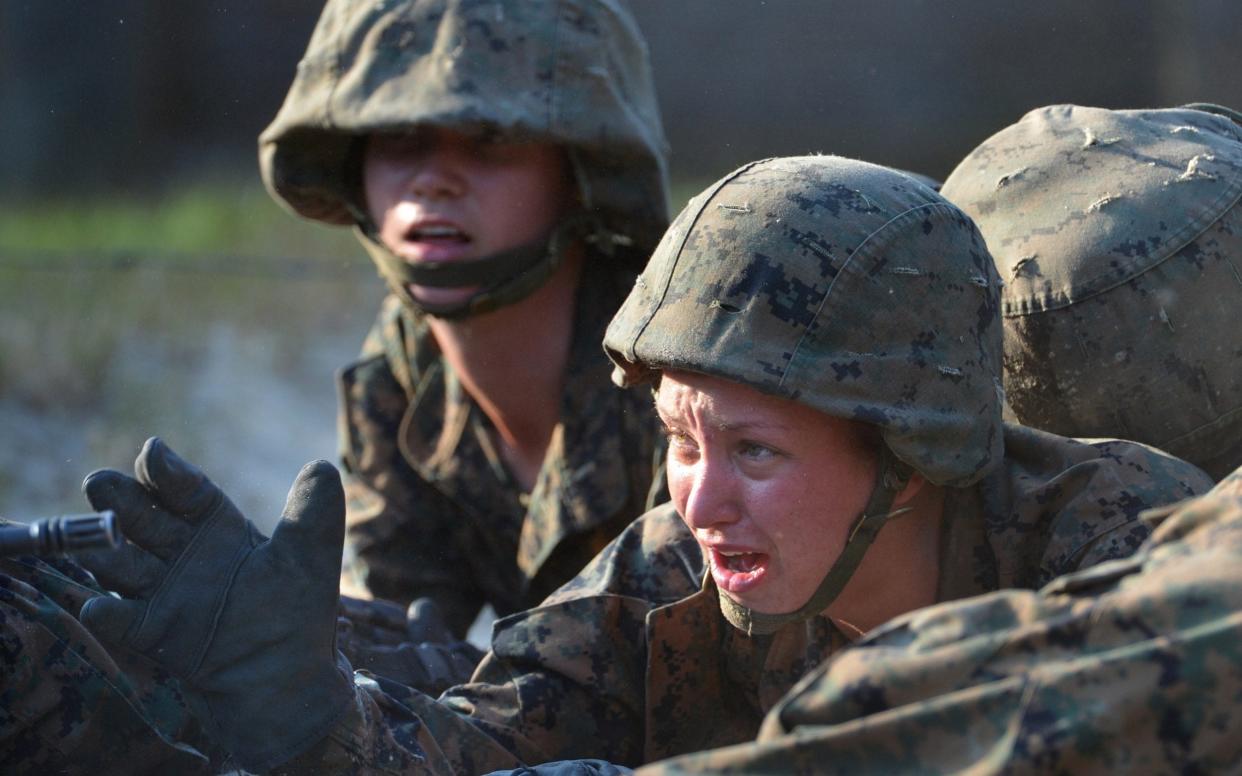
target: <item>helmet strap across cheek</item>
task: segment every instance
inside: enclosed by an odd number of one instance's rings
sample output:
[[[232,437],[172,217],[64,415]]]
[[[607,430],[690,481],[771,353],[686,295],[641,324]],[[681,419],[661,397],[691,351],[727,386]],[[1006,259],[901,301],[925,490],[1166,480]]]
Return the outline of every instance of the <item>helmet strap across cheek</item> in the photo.
[[[888,520],[897,515],[907,512],[910,508],[892,510],[893,502],[909,480],[913,469],[898,458],[882,443],[876,478],[867,505],[850,529],[845,545],[811,597],[803,606],[790,613],[774,614],[756,612],[736,602],[722,590],[717,591],[722,614],[730,624],[749,635],[765,635],[773,633],[789,623],[810,619],[831,605],[845,588],[861,563],[866,552]]]

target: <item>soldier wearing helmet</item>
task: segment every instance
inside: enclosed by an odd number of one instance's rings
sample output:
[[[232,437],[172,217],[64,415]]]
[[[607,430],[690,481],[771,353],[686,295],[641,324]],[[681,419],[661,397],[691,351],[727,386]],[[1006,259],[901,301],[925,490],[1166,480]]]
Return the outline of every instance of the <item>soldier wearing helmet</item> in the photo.
[[[1143,518],[1158,527],[1134,557],[1062,576],[1040,590],[1006,590],[900,616],[872,632],[858,645],[812,671],[769,712],[754,743],[682,756],[640,769],[638,774],[803,773],[891,774],[896,773],[1214,773],[1235,771],[1242,754],[1236,723],[1242,656],[1237,648],[1242,630],[1242,469],[1237,469],[1204,496],[1147,513]],[[573,762],[537,768],[526,776],[615,776],[607,764]]]
[[[1138,512],[1208,490],[1209,479],[1187,463],[1132,442],[1071,440],[1001,421],[999,277],[971,219],[930,189],[901,173],[861,162],[818,156],[760,161],[734,171],[692,201],[671,226],[604,336],[617,383],[656,385],[656,406],[668,432],[670,502],[636,520],[576,577],[535,608],[502,620],[472,681],[433,699],[380,678],[358,677],[351,692],[322,681],[284,701],[339,711],[337,716],[286,734],[285,747],[268,735],[259,752],[240,738],[220,738],[249,768],[284,761],[290,770],[433,769],[472,772],[571,757],[599,757],[628,765],[751,740],[766,713],[803,675],[883,621],[926,605],[1002,588],[1037,588],[1060,574],[1132,553],[1148,534]],[[95,507],[150,516],[153,527],[181,519],[194,525],[168,576],[152,575],[153,590],[127,602],[93,601],[82,617],[91,627],[121,639],[140,610],[149,651],[161,622],[176,623],[178,640],[207,588],[176,583],[177,571],[232,546],[192,505],[221,502],[205,498],[203,474],[151,444],[137,462],[142,487],[128,490],[133,500],[91,499]],[[269,552],[305,559],[296,568],[335,561],[331,542],[299,539],[341,518],[331,507],[332,472],[324,466],[306,468]],[[260,708],[266,696],[246,665],[231,663],[217,678],[210,647],[190,685],[237,708]],[[246,592],[220,614],[285,599],[294,585],[241,562]],[[271,642],[252,663],[332,666],[322,646],[291,639]],[[240,630],[215,632],[222,656],[248,652]],[[332,614],[306,604],[298,621],[317,621]],[[217,619],[203,617],[197,626],[213,633]]]
[[[1242,299],[1242,115],[1210,104],[1163,110],[1116,110],[1060,105],[1038,109],[983,142],[947,178],[942,192],[977,221],[1006,283],[1003,293],[1005,389],[1014,414],[1022,423],[1067,436],[1118,436],[1163,448],[1221,478],[1242,462]]]
[[[424,595],[435,600],[452,631],[461,636],[484,603],[505,615],[535,604],[578,570],[661,490],[658,426],[645,399],[614,390],[598,348],[604,328],[667,222],[666,151],[644,42],[632,17],[614,0],[404,0],[375,3],[329,0],[284,104],[260,139],[261,170],[272,195],[296,213],[328,224],[353,225],[390,291],[359,359],[340,373],[342,448],[350,504],[345,587],[405,604]]]

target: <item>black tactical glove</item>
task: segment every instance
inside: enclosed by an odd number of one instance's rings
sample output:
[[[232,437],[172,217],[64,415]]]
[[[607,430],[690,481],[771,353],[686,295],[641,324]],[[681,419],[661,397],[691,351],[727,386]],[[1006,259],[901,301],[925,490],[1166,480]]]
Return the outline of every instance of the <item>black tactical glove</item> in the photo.
[[[363,669],[434,696],[455,685],[467,682],[484,654],[477,647],[454,637],[433,599],[424,597],[414,600],[405,611],[395,603],[379,600],[363,600],[341,596],[337,629],[338,646],[355,668]]]
[[[323,460],[305,465],[294,482],[281,519],[269,541],[202,472],[154,438],[147,442],[135,463],[136,480],[114,470],[95,471],[84,480],[83,488],[94,508],[115,510],[130,543],[118,552],[91,555],[82,559],[103,585],[124,597],[100,596],[84,604],[80,620],[103,642],[126,646],[150,657],[182,679],[214,736],[247,770],[263,770],[292,758],[324,736],[353,701],[352,671],[336,651],[334,637],[344,526],[344,493],[336,470]]]

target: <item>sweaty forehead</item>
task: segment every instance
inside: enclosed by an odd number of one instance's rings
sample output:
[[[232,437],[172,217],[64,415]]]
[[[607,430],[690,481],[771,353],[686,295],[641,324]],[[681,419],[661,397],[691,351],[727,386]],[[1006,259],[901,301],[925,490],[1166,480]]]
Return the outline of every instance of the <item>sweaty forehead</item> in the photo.
[[[749,386],[722,378],[693,372],[666,370],[661,375],[655,395],[656,409],[662,421],[673,426],[723,433],[769,431],[784,435],[784,439],[796,438],[813,446],[823,444],[834,450],[843,444],[849,449],[862,454],[873,454],[879,441],[876,429],[866,424],[830,415],[795,401],[763,393]]]
[[[808,413],[820,414],[795,402],[762,393],[749,386],[722,378],[691,372],[668,370],[662,376],[655,397],[656,410],[666,420],[694,420],[719,430],[760,427],[781,428],[795,427],[804,422]]]

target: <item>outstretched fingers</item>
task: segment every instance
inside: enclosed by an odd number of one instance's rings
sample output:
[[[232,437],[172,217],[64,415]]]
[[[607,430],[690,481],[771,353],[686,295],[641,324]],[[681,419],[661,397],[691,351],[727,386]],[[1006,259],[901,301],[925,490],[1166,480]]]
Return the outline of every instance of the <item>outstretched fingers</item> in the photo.
[[[135,462],[135,473],[138,481],[151,492],[165,509],[183,518],[193,525],[199,524],[212,513],[225,497],[218,487],[196,466],[183,459],[173,451],[157,436],[147,440]]]
[[[136,480],[115,470],[99,470],[89,474],[83,482],[82,489],[93,508],[97,510],[111,510],[116,514],[122,532],[128,540],[160,560],[167,562],[173,561],[189,543],[193,535],[193,528],[182,519],[168,513],[150,492]]]

